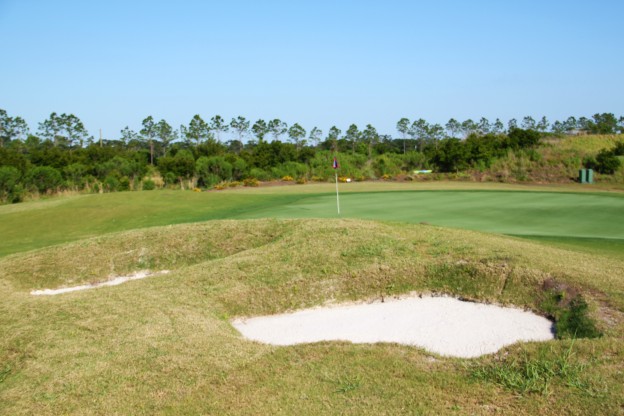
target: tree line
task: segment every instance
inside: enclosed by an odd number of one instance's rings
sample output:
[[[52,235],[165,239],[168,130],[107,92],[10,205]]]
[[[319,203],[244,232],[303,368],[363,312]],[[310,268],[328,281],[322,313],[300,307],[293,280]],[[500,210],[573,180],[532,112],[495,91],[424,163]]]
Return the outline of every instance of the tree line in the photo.
[[[353,123],[344,131],[333,125],[325,135],[317,126],[308,131],[298,123],[290,125],[279,119],[250,121],[241,115],[228,122],[218,114],[206,121],[197,114],[185,125],[174,128],[164,119],[157,121],[151,115],[142,120],[140,131],[123,128],[117,139],[97,140],[90,136],[81,120],[73,114],[52,114],[39,124],[36,132],[32,134],[25,120],[0,109],[0,201],[18,202],[29,193],[50,193],[65,189],[94,192],[145,189],[152,189],[157,186],[210,187],[223,182],[236,182],[248,179],[266,180],[286,178],[305,180],[326,180],[333,176],[331,160],[336,151],[340,153],[341,174],[359,179],[390,176],[416,169],[431,168],[441,172],[456,172],[472,168],[487,168],[494,159],[504,156],[507,152],[534,148],[544,135],[583,134],[615,134],[624,132],[624,118],[605,113],[550,123],[545,117],[536,120],[528,116],[519,121],[513,119],[504,124],[499,118],[492,122],[486,119],[458,121],[452,118],[444,125],[402,118],[396,123],[397,137],[380,134],[370,123],[361,129]],[[606,164],[596,159],[587,163],[599,169]],[[613,166],[613,153],[600,156]],[[158,176],[164,183],[155,183]]]

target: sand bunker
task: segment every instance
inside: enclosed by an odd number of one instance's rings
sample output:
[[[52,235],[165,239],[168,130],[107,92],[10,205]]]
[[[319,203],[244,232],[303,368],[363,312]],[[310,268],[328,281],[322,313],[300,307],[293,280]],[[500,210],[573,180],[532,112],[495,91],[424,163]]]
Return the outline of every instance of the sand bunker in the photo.
[[[232,324],[245,338],[274,345],[289,345],[336,340],[358,343],[371,343],[386,342],[417,346],[441,355],[468,358],[494,353],[503,347],[521,341],[546,341],[554,338],[553,323],[545,318],[523,310],[462,301],[447,297],[412,297],[365,304],[355,304],[303,310],[288,314],[234,320]]]
[[[105,286],[115,286],[132,280],[136,280],[169,273],[170,272],[166,270],[155,272],[151,272],[147,270],[140,271],[127,276],[119,276],[103,282],[55,289],[50,289],[34,290],[29,293],[32,295],[54,295],[76,291],[92,289]]]

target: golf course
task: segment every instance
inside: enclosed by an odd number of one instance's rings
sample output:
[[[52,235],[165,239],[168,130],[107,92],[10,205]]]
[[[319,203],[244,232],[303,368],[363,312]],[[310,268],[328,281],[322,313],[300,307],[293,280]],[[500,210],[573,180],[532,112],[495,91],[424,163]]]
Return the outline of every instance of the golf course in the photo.
[[[334,183],[236,188],[204,192],[168,190],[69,195],[0,207],[0,414],[306,414],[623,414],[624,396],[624,191],[581,185],[521,185],[467,182],[379,182],[339,183],[339,198]],[[467,359],[437,354],[427,349],[390,342],[357,344],[344,341],[325,341],[287,346],[275,346],[247,340],[231,324],[236,319],[346,303],[381,302],[410,295],[455,297],[465,301],[523,309],[552,320],[556,339],[540,342],[518,342],[493,353]],[[47,296],[33,296],[32,291],[93,285],[146,271],[154,275],[113,286]]]

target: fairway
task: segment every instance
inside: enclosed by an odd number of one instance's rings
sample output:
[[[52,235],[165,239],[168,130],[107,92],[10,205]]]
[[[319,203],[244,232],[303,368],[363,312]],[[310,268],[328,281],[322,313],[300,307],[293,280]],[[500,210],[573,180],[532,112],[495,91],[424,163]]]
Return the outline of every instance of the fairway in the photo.
[[[496,184],[475,184],[476,189],[462,189],[463,184],[435,184],[441,190],[431,190],[429,184],[410,184],[404,187],[390,184],[357,184],[346,186],[341,196],[341,215],[337,214],[335,194],[329,184],[318,185],[246,189],[222,192],[184,192],[176,191],[130,192],[69,197],[0,207],[0,256],[49,246],[114,232],[162,225],[188,223],[224,219],[293,218],[351,218],[427,224],[533,238],[548,244],[560,244],[583,249],[590,246],[599,251],[604,247],[616,256],[624,251],[624,196],[619,193],[568,192],[552,191],[501,190]]]
[[[534,192],[482,191],[416,191],[412,192],[386,192],[352,193],[341,195],[341,217],[419,223],[424,222],[434,225],[483,231],[510,235],[613,239],[624,239],[624,222],[621,217],[624,212],[624,198],[618,195]],[[296,202],[243,214],[245,218],[275,217],[280,218],[338,218],[335,195],[309,196]]]

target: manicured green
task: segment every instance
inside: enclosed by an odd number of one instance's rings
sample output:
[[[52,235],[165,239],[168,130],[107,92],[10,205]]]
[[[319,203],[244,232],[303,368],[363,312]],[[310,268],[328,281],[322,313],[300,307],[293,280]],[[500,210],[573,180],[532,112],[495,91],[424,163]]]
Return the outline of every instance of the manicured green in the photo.
[[[436,225],[523,236],[547,236],[624,239],[624,222],[621,217],[624,212],[624,197],[620,195],[533,192],[475,191],[418,191],[408,192],[344,194],[340,200],[341,217],[371,219],[414,223],[425,222]],[[274,206],[245,215],[254,218],[268,217],[289,218],[338,218],[335,194],[309,197],[282,207]]]
[[[335,195],[330,184],[318,186],[297,186],[217,192],[162,191],[154,192],[131,192],[78,196],[12,205],[0,206],[0,256],[113,232],[159,225],[186,223],[217,219],[264,218],[338,218]],[[341,186],[341,217],[417,223],[424,222],[437,225],[536,238],[540,237],[589,239],[609,247],[616,245],[615,254],[624,238],[624,223],[621,219],[624,211],[624,195],[619,193],[507,191],[494,184],[481,185],[472,190],[464,190],[465,186],[435,191],[426,190],[428,184],[400,186],[388,183],[386,187],[394,192],[378,192],[384,184],[363,185],[345,184]]]

